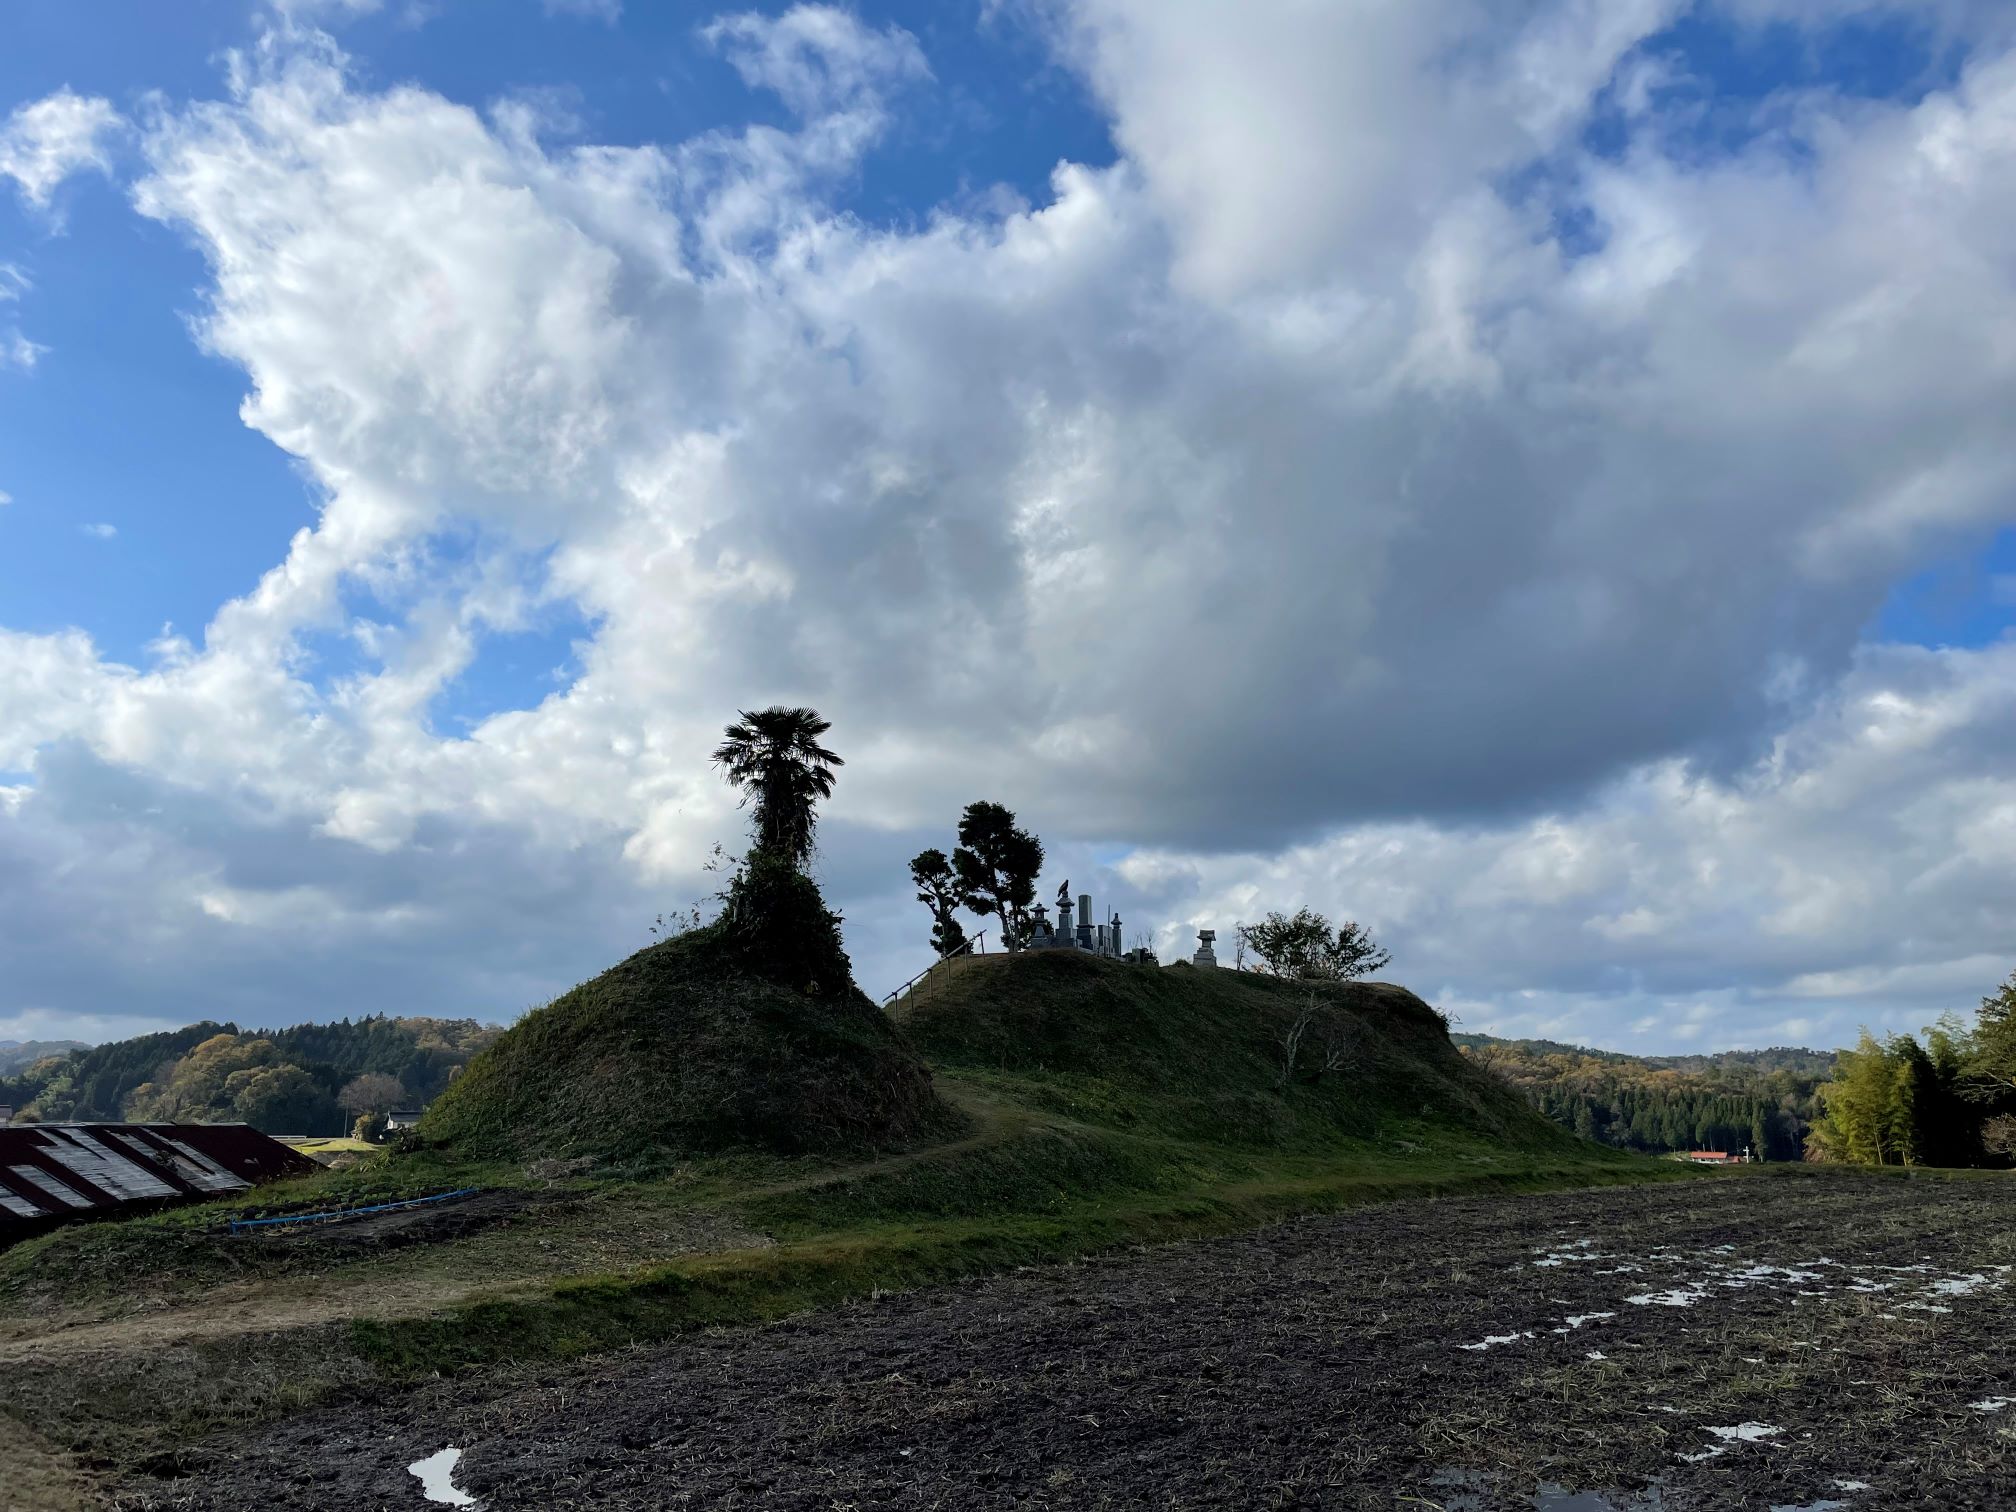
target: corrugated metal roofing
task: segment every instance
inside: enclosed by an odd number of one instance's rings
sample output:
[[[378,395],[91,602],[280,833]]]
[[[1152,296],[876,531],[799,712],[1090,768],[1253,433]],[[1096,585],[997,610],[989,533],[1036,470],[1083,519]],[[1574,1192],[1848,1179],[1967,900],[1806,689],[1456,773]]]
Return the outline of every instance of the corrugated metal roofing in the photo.
[[[19,1125],[0,1129],[0,1235],[90,1212],[112,1212],[136,1204],[150,1205],[213,1194],[241,1191],[268,1180],[318,1169],[312,1161],[247,1125],[137,1124]]]

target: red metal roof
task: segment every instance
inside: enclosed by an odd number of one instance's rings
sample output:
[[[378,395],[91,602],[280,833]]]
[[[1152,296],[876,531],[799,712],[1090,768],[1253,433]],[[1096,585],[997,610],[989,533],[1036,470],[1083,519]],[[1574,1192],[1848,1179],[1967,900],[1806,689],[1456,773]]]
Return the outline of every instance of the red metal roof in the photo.
[[[67,1218],[244,1190],[262,1182],[318,1169],[312,1161],[247,1125],[153,1124],[49,1124],[0,1127],[0,1238]]]

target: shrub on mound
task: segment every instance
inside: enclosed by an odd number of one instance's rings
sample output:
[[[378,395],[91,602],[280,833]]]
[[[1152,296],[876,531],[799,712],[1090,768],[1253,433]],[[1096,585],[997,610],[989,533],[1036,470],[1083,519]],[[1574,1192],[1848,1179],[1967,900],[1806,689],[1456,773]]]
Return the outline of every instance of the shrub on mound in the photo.
[[[588,1155],[623,1161],[744,1147],[794,1154],[893,1145],[949,1128],[955,1118],[937,1097],[925,1066],[887,1018],[851,982],[834,923],[809,880],[767,867],[759,860],[738,880],[722,922],[648,948],[527,1016],[473,1061],[428,1110],[420,1134],[470,1157],[521,1159]]]

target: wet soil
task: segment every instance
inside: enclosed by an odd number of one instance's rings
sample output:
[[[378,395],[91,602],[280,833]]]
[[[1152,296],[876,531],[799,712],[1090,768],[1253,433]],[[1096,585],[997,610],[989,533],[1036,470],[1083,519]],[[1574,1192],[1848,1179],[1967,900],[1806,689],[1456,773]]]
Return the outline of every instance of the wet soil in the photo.
[[[464,1449],[454,1482],[489,1508],[959,1508],[1533,1508],[1542,1489],[1583,1494],[1548,1506],[1696,1508],[2016,1508],[2016,1182],[1886,1179],[1791,1170],[1645,1188],[1408,1203],[861,1303],[759,1329],[725,1330],[559,1368],[434,1383],[377,1403],[326,1409],[195,1446],[119,1493],[127,1508],[420,1508],[427,1505],[406,1465],[451,1445]]]

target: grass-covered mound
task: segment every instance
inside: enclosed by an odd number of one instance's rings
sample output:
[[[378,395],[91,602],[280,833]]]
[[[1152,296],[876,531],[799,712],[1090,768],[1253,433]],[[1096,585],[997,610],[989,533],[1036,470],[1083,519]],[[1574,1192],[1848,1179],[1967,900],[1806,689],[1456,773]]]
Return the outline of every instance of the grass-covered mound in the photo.
[[[527,1016],[473,1061],[430,1108],[419,1130],[424,1139],[476,1160],[590,1156],[633,1163],[743,1148],[794,1154],[872,1149],[945,1132],[957,1121],[936,1095],[924,1064],[877,1007],[853,985],[832,917],[805,878],[757,858],[737,883],[722,921],[648,948]]]
[[[1090,1122],[1224,1144],[1316,1151],[1344,1139],[1374,1138],[1410,1124],[1532,1148],[1561,1146],[1569,1138],[1532,1112],[1514,1091],[1472,1065],[1452,1045],[1444,1018],[1406,989],[1382,983],[1311,984],[1222,969],[1144,966],[1063,950],[963,959],[935,972],[893,1011],[908,1037],[933,1066],[994,1082],[1015,1096]],[[1314,994],[1320,1007],[1289,1075],[1284,1040]],[[1333,1046],[1341,1063],[1324,1068]]]

